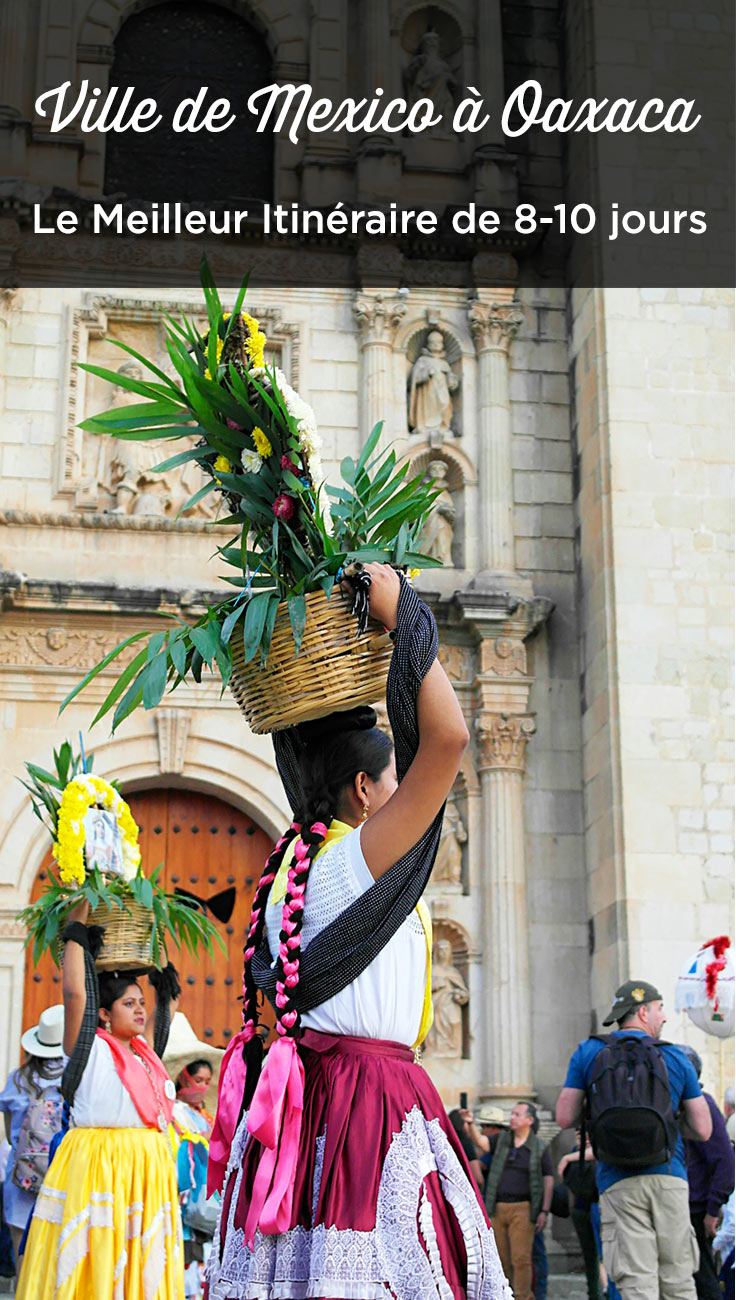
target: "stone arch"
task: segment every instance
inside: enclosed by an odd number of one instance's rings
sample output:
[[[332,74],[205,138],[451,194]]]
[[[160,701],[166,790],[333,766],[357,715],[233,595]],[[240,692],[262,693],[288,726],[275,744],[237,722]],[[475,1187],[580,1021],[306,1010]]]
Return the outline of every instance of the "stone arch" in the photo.
[[[281,834],[290,814],[274,763],[258,753],[246,751],[215,736],[193,737],[191,744],[192,756],[186,760],[179,775],[161,772],[157,742],[153,730],[140,730],[122,740],[113,738],[94,747],[96,773],[104,777],[116,776],[123,792],[158,786],[176,786],[215,795],[249,815],[272,839]],[[10,860],[22,864],[16,876],[17,888],[13,911],[26,905],[37,873],[49,848],[49,833],[34,816],[29,799],[19,791],[14,813],[10,813],[5,834],[0,842],[0,860]]]
[[[474,36],[470,7],[453,0],[444,0],[441,5],[427,3],[427,0],[415,0],[415,2],[404,5],[397,23],[402,34],[402,46],[406,49],[404,45],[405,34],[409,37],[415,34],[411,25],[413,19],[416,26],[427,20],[437,29],[441,36],[445,34],[442,26],[443,22],[449,22],[456,28],[459,37],[463,42],[471,41]]]
[[[129,200],[166,200],[173,196],[185,202],[229,200],[268,201],[273,197],[274,143],[272,136],[258,134],[245,106],[251,93],[273,82],[273,55],[254,23],[233,8],[210,0],[200,4],[187,0],[160,0],[155,4],[138,5],[128,10],[114,37],[109,75],[109,87],[135,87],[136,98],[152,98],[157,104],[163,120],[147,138],[145,150],[133,133],[111,133],[104,142],[104,194],[125,194]],[[203,85],[208,86],[207,104],[219,99],[230,102],[235,119],[224,131],[181,136],[171,126],[176,106],[186,98],[195,98]],[[197,63],[192,67],[189,52],[196,45]]]
[[[286,42],[300,42],[304,62],[307,61],[308,39],[308,25],[305,21],[304,11],[293,5],[271,17],[269,0],[210,0],[214,6],[231,12],[254,26],[263,37],[274,60],[278,57],[279,46]],[[92,0],[81,19],[78,38],[78,59],[88,55],[95,47],[109,58],[114,41],[125,21],[130,17],[147,9],[156,7],[166,0]]]

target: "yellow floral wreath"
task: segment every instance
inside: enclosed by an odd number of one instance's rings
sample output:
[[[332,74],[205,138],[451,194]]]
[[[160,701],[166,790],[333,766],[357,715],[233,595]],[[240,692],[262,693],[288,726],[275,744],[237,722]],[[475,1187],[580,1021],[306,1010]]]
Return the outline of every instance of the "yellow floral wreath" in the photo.
[[[91,807],[96,806],[108,809],[114,813],[121,831],[123,860],[123,878],[129,880],[135,876],[142,859],[138,842],[139,829],[126,802],[108,782],[90,773],[78,776],[66,785],[60,802],[57,825],[57,837],[53,846],[53,855],[59,866],[60,879],[63,884],[81,886],[86,878],[84,852],[85,837],[84,818]]]

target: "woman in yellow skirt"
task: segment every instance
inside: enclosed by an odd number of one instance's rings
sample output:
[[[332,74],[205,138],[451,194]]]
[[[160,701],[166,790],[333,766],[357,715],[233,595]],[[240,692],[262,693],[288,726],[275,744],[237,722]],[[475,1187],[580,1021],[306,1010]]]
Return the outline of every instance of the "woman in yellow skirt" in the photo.
[[[152,1020],[147,1024],[142,990],[131,975],[103,974],[99,976],[99,1024],[71,1109],[71,1124],[50,1165],[35,1206],[17,1291],[17,1300],[184,1300],[184,1260],[176,1172],[167,1133],[175,1097],[174,1086],[148,1041],[153,1032]],[[65,932],[66,946],[63,971],[65,1018],[64,1050],[70,1055],[81,1032],[86,1003],[85,980],[86,931],[79,921],[87,918],[85,904]]]

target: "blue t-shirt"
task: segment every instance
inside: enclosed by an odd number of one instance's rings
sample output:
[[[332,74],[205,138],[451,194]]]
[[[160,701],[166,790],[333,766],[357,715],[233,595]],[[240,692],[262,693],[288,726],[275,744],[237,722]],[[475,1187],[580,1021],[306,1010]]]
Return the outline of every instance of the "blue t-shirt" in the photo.
[[[682,1051],[675,1045],[662,1044],[659,1049],[664,1059],[668,1074],[673,1111],[676,1115],[682,1100],[697,1098],[703,1094],[694,1067]],[[598,1188],[601,1193],[624,1178],[646,1174],[669,1174],[687,1180],[685,1150],[682,1138],[678,1133],[675,1153],[670,1163],[638,1169],[626,1169],[600,1161],[597,1164],[596,1178]],[[578,1045],[570,1061],[564,1087],[585,1090],[590,1082],[593,1062],[605,1044],[595,1039],[588,1039]],[[625,1035],[635,1033],[642,1038],[648,1036],[641,1031],[626,1030]],[[614,1031],[613,1036],[619,1036],[623,1031]]]

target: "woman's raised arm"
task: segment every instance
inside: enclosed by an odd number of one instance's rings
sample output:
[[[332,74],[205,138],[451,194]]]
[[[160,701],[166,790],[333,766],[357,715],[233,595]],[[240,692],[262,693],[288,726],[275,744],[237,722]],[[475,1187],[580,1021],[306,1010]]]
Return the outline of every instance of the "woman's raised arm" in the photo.
[[[378,879],[419,841],[442,807],[454,783],[470,736],[454,690],[439,661],[435,659],[421,684],[417,698],[417,718],[419,733],[419,745],[415,756],[394,794],[366,823],[361,832],[361,846],[364,857],[374,879]],[[371,574],[371,614],[391,630],[395,627],[400,586],[398,575],[387,565],[366,565]]]
[[[66,1055],[70,1056],[76,1044],[81,1028],[86,1006],[84,949],[81,944],[74,941],[73,932],[65,944],[62,975],[62,989],[65,1014],[64,1021],[63,1050]],[[69,916],[68,925],[77,924],[84,926],[89,912],[89,903],[85,900],[76,906]]]

